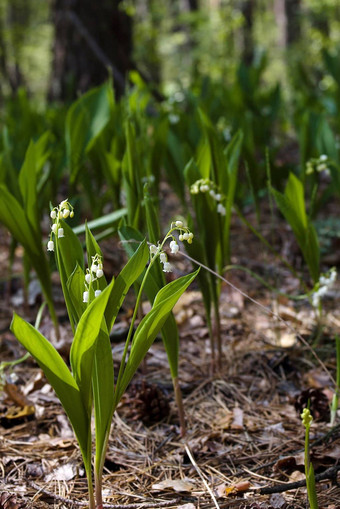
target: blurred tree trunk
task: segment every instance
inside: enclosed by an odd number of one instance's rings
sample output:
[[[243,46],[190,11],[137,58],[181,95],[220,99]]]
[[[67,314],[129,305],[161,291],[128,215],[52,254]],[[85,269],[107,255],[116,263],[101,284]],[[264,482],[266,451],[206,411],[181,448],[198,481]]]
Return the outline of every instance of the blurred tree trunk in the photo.
[[[199,6],[198,4],[198,0],[188,0],[188,6],[190,11],[193,12],[198,11]]]
[[[244,19],[244,23],[242,31],[243,45],[243,52],[242,59],[246,65],[251,65],[254,55],[253,27],[253,22],[255,6],[255,0],[244,0],[242,6],[242,12]]]
[[[57,100],[73,99],[78,93],[100,84],[108,78],[110,68],[113,75],[116,91],[122,94],[126,74],[132,66],[131,58],[132,48],[132,19],[119,7],[123,0],[102,0],[98,2],[91,0],[54,0],[52,15],[55,28],[55,37],[53,51],[53,63],[49,91],[49,100]]]
[[[313,27],[320,31],[325,37],[329,37],[330,33],[330,27],[329,23],[330,19],[328,10],[326,9],[318,9],[317,12],[313,11],[311,13],[311,19]]]
[[[286,39],[287,45],[297,42],[300,38],[301,34],[301,27],[300,23],[301,17],[301,0],[285,0],[285,7],[287,23],[286,28],[287,26]]]
[[[287,44],[286,35],[287,37],[287,21],[285,5],[285,0],[274,0],[274,13],[276,22],[278,29],[278,43],[281,48],[285,48]]]

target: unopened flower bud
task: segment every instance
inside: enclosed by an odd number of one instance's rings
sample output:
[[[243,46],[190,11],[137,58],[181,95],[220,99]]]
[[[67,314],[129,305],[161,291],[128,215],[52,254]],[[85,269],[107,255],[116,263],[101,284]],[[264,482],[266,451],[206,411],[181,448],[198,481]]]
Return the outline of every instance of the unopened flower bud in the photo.
[[[74,214],[73,209],[70,213],[70,218],[73,218],[74,216]]]
[[[70,213],[69,209],[66,209],[66,207],[63,211],[63,218],[67,219],[66,218],[70,215]]]
[[[176,227],[181,228],[183,227],[183,222],[179,220],[175,222]]]
[[[56,210],[54,209],[50,212],[50,216],[52,219],[56,219],[57,215]]]
[[[183,235],[184,234],[180,234],[179,237],[179,241],[183,242],[182,241],[184,240]]]

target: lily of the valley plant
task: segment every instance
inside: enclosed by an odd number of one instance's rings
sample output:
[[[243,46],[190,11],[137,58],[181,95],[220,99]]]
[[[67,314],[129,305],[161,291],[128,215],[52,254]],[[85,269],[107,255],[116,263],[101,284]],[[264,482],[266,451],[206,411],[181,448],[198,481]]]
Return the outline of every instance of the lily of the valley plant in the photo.
[[[10,328],[20,342],[38,362],[55,391],[69,418],[79,444],[85,467],[88,483],[90,509],[99,509],[103,508],[102,493],[102,475],[113,413],[137,369],[169,315],[176,302],[196,276],[197,272],[189,274],[169,283],[157,293],[150,311],[141,321],[132,336],[143,289],[153,263],[162,262],[165,273],[173,270],[164,251],[165,243],[170,240],[171,253],[176,253],[179,247],[173,232],[179,232],[179,236],[191,243],[193,235],[181,222],[172,223],[169,231],[161,243],[149,248],[145,239],[117,277],[108,284],[105,278],[101,251],[90,230],[86,228],[86,248],[89,267],[85,269],[83,252],[79,240],[64,220],[73,216],[73,209],[69,201],[65,200],[51,212],[52,224],[51,235],[47,248],[55,253],[66,304],[74,335],[70,353],[71,371],[51,343],[31,325],[15,314]],[[113,362],[109,334],[127,292],[144,270],[144,275],[137,298],[116,382],[114,382]],[[95,449],[94,482],[92,476],[92,443],[91,420],[93,410],[95,418]]]

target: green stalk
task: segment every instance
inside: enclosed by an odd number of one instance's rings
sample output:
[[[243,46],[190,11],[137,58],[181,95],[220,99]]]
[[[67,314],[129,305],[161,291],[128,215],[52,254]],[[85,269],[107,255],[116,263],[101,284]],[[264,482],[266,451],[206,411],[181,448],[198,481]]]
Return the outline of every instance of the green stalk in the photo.
[[[310,509],[318,509],[318,505],[316,492],[314,471],[313,466],[310,461],[309,444],[309,433],[311,424],[313,419],[308,408],[305,408],[301,414],[302,422],[305,427],[305,439],[304,458],[306,481],[308,498],[310,506]]]
[[[336,343],[336,356],[337,364],[336,383],[335,392],[333,396],[331,408],[331,426],[334,426],[338,407],[340,387],[340,337],[336,335],[335,339]]]
[[[68,301],[67,303],[66,296],[68,295],[68,291],[66,283],[66,281],[64,281],[64,270],[62,270],[62,266],[60,258],[59,248],[59,244],[58,235],[55,235],[55,249],[56,259],[58,271],[60,275],[60,279],[62,287],[63,294],[66,301],[66,304],[68,312],[73,335],[74,337],[76,328],[71,311],[69,308]]]
[[[151,258],[149,265],[146,270],[138,291],[134,310],[125,344],[121,362],[115,387],[115,395],[118,394],[118,390],[124,371],[127,356],[134,328],[134,326],[138,311],[140,307],[142,294],[147,277],[154,262],[159,255],[168,237],[172,230],[171,230],[164,239],[158,250],[158,253]],[[105,455],[107,448],[109,436],[109,430],[105,439],[102,451],[97,455],[96,453],[95,478],[96,509],[102,509],[103,505],[102,498],[102,477],[105,458]],[[112,414],[111,419],[119,401],[114,397],[112,408]],[[178,390],[177,392],[177,398],[178,396]]]
[[[186,433],[186,426],[184,410],[182,397],[182,393],[180,387],[178,377],[174,377],[173,379],[173,383],[175,399],[178,410],[179,419],[180,423],[180,431],[181,437],[184,437]]]
[[[129,329],[128,334],[126,341],[119,370],[116,384],[116,388],[119,387],[124,370],[126,358],[133,333],[134,325],[137,315],[141,300],[142,294],[144,287],[145,283],[151,268],[161,252],[166,241],[171,236],[171,232],[176,229],[174,228],[166,235],[161,245],[159,246],[158,251],[151,259],[149,265],[146,270],[141,283],[140,286],[135,305],[134,310]],[[114,406],[115,408],[118,403],[115,399]]]

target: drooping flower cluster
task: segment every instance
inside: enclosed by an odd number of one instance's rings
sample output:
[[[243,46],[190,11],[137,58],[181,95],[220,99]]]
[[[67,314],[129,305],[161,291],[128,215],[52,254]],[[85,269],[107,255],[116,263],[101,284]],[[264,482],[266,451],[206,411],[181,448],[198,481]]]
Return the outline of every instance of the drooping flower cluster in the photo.
[[[309,160],[306,164],[306,175],[310,175],[314,173],[315,172],[319,173],[324,172],[329,175],[330,171],[327,162],[329,161],[328,156],[324,154],[323,154],[318,158],[313,158]]]
[[[83,303],[89,303],[90,291],[93,283],[96,282],[97,289],[95,290],[94,295],[96,297],[100,295],[101,291],[98,286],[98,279],[103,277],[103,267],[101,255],[97,254],[92,257],[92,263],[90,267],[86,269],[85,280],[84,282],[85,286],[85,290],[83,293]]]
[[[208,193],[213,200],[217,202],[217,212],[225,217],[226,212],[226,208],[224,206],[221,202],[223,201],[224,197],[219,191],[217,187],[213,182],[208,179],[199,179],[191,186],[190,191],[191,194]]]
[[[47,244],[47,251],[54,251],[54,246],[53,235],[59,239],[64,237],[64,229],[60,225],[60,219],[65,219],[69,217],[73,218],[74,216],[73,206],[69,202],[67,199],[61,202],[58,207],[54,207],[50,212],[50,216],[53,221],[51,228],[50,239]]]
[[[174,230],[179,232],[178,238],[181,242],[185,240],[191,245],[194,235],[188,228],[183,225],[183,222],[178,220],[172,223],[170,229],[161,245],[157,245],[151,244],[149,247],[150,251],[151,261],[155,256],[159,255],[160,262],[163,264],[163,272],[172,272],[172,265],[168,262],[168,258],[166,253],[163,249],[164,243],[169,239],[171,239],[169,246],[172,254],[176,254],[179,250],[179,246],[176,239],[173,235]]]
[[[317,290],[313,293],[312,298],[312,303],[313,307],[318,308],[321,300],[326,294],[330,288],[334,285],[337,277],[337,272],[334,267],[326,274],[321,276],[317,285]]]

